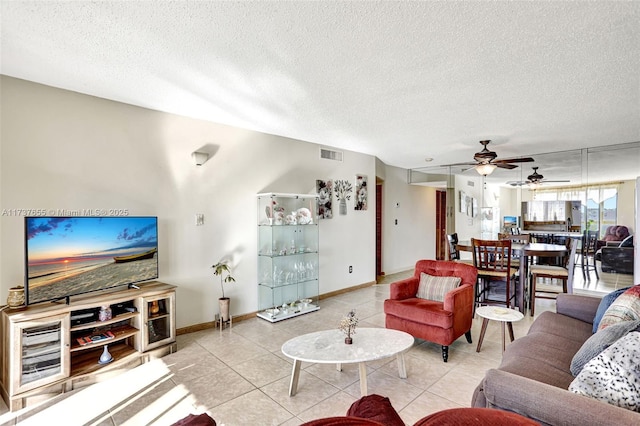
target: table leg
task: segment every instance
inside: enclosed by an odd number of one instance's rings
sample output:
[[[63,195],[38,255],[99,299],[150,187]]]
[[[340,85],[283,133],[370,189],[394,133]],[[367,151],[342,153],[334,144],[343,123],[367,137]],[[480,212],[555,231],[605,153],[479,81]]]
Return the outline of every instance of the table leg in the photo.
[[[518,288],[519,292],[518,299],[518,305],[520,312],[524,314],[526,312],[525,303],[525,294],[526,288],[525,284],[526,272],[526,257],[524,254],[524,249],[520,251],[519,258],[519,279]]]
[[[502,348],[503,353],[505,350],[505,323],[504,321],[500,321],[501,325],[501,330]]]
[[[483,322],[482,324],[481,331],[477,347],[476,352],[480,352],[481,347],[486,331],[488,323],[489,320],[487,318],[483,318]]]
[[[511,343],[512,342],[514,341],[514,335],[512,322],[507,322],[508,331],[509,333]]]
[[[342,365],[341,363],[337,363],[336,366],[336,370],[340,372],[342,371]]]
[[[300,360],[294,360],[293,366],[292,369],[292,373],[289,390],[289,396],[291,397],[295,395],[297,391],[298,381],[300,372],[301,362]]]
[[[407,378],[406,367],[404,355],[404,353],[401,353],[397,354],[397,363],[398,367],[399,377],[405,379]]]
[[[360,386],[361,392],[361,396],[367,396],[367,378],[366,363],[364,362],[360,362],[359,364]]]

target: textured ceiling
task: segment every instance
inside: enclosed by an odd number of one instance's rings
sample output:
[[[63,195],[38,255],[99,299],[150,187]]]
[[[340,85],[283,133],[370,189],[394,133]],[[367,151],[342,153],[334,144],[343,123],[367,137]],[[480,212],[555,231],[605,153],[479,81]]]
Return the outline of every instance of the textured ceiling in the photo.
[[[387,164],[407,168],[424,167],[424,157],[435,158],[431,166],[471,160],[482,139],[493,139],[492,148],[504,157],[640,141],[640,2],[374,2],[189,2],[185,1],[129,2],[1,1],[1,74],[140,106],[375,155]]]

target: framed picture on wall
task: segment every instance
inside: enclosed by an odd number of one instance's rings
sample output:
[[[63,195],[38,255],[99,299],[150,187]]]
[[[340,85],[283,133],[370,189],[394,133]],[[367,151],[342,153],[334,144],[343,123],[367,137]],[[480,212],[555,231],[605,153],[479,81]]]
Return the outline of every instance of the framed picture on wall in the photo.
[[[466,208],[465,212],[467,216],[472,216],[473,203],[474,199],[471,196],[467,195],[466,194],[465,204]]]
[[[459,198],[460,212],[462,213],[466,213],[467,209],[467,196],[464,191],[459,191]]]

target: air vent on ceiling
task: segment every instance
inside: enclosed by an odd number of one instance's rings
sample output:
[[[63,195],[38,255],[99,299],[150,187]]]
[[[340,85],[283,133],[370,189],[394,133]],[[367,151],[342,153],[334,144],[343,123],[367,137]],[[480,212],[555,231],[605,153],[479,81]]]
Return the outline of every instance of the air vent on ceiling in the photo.
[[[320,151],[320,158],[332,160],[337,161],[343,161],[343,152],[341,151],[337,151],[321,148]]]

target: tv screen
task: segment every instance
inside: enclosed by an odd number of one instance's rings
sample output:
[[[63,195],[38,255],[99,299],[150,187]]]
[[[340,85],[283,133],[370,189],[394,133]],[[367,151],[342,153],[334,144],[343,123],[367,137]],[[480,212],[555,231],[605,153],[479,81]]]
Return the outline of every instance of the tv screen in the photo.
[[[26,217],[25,222],[25,245],[26,257],[25,291],[27,304],[62,299],[70,296],[154,279],[158,278],[158,258],[157,217]]]
[[[504,221],[503,219],[504,226],[505,228],[516,227],[518,226],[518,217],[514,216],[504,216]]]

